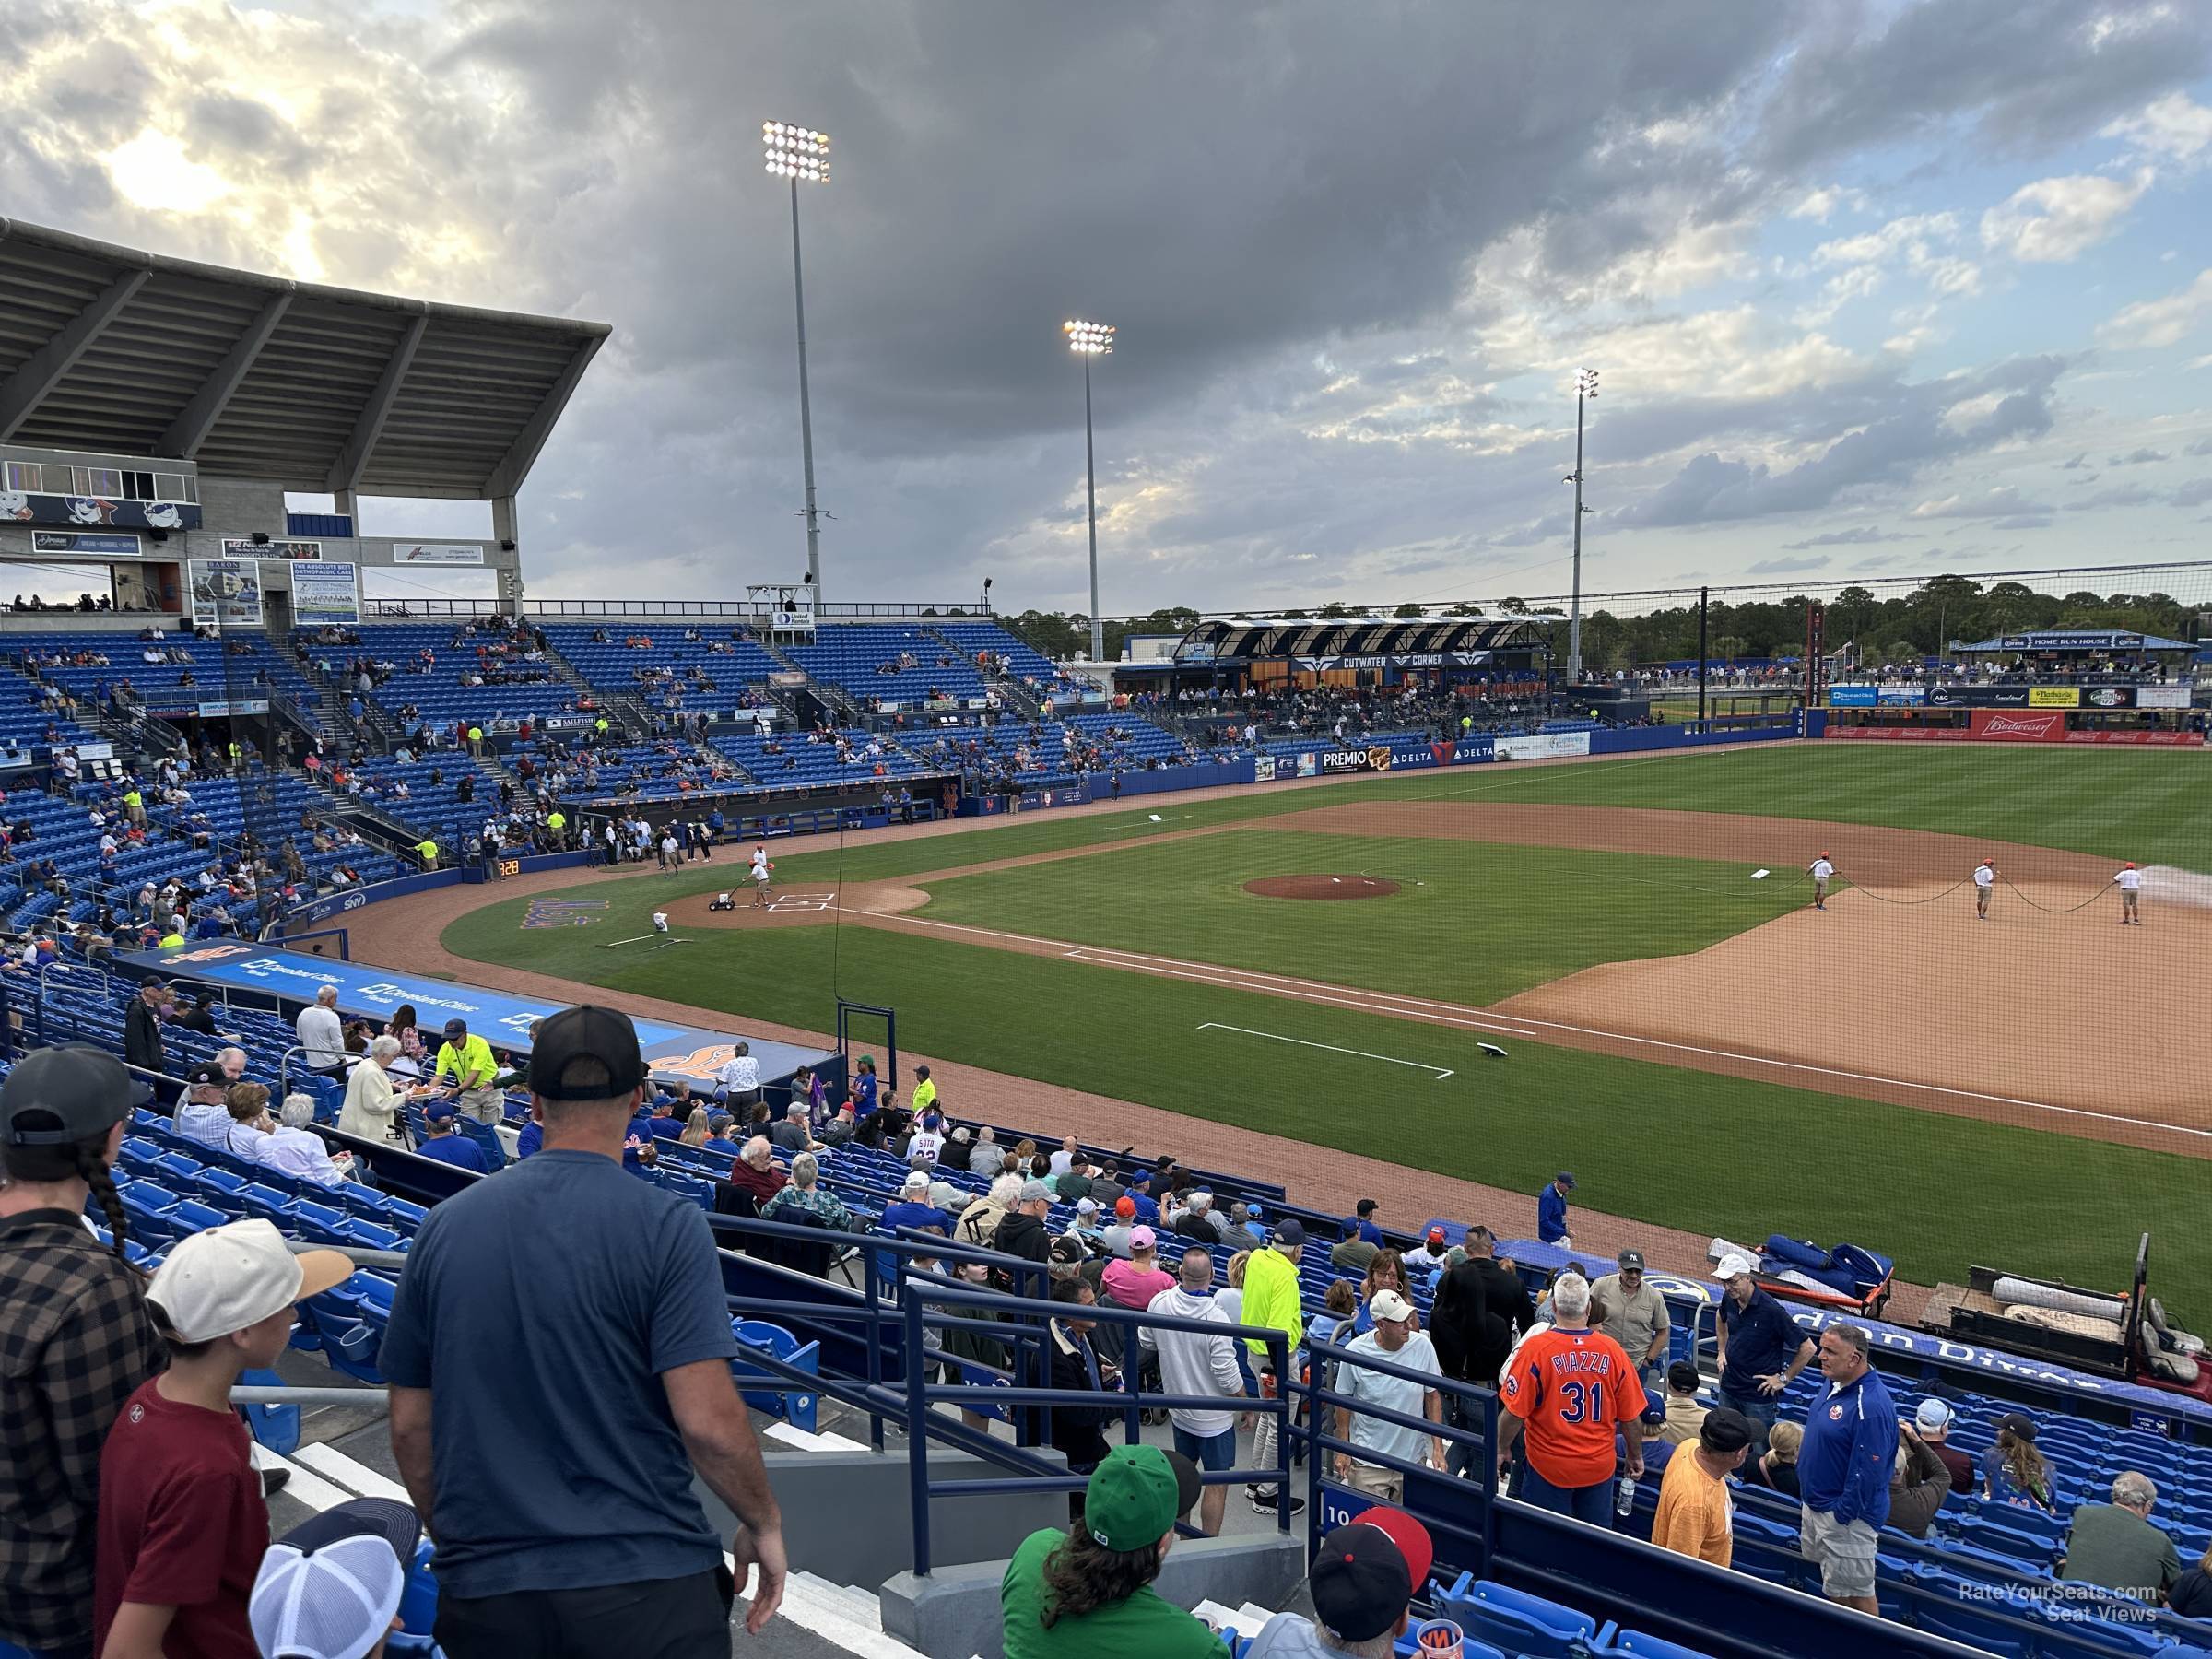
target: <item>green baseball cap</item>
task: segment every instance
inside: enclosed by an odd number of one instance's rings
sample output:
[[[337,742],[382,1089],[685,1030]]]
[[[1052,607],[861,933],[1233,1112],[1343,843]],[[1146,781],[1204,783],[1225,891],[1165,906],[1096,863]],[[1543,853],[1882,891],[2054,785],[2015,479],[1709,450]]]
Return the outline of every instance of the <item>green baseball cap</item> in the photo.
[[[1118,1552],[1134,1552],[1153,1546],[1196,1500],[1200,1483],[1194,1465],[1157,1447],[1114,1446],[1090,1476],[1085,1497],[1084,1524],[1102,1547]]]

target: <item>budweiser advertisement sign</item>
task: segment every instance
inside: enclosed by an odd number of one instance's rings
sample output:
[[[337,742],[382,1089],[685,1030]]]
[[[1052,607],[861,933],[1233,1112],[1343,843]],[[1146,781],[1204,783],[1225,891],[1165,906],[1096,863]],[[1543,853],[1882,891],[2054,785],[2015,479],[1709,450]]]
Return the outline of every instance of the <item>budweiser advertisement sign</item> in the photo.
[[[2064,742],[2066,736],[2066,715],[2061,710],[1977,710],[1971,712],[1970,731],[1977,740],[2018,742]]]

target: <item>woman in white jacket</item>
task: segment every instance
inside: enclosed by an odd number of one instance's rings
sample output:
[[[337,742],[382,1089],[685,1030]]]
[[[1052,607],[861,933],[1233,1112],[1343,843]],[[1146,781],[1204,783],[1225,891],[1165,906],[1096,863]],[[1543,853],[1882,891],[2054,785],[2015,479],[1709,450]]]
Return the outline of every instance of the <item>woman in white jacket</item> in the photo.
[[[373,1038],[363,1062],[356,1066],[349,1078],[336,1126],[340,1132],[377,1142],[390,1138],[404,1097],[388,1072],[402,1052],[401,1041],[389,1035]]]

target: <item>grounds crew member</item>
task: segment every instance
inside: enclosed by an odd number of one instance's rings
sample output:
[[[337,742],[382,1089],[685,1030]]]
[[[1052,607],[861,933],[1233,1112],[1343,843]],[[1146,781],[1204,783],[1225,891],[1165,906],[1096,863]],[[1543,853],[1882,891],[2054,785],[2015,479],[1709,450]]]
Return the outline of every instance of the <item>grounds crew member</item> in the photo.
[[[469,1031],[465,1020],[457,1018],[446,1021],[443,1042],[436,1055],[434,1076],[451,1088],[457,1112],[485,1124],[496,1124],[504,1118],[504,1099],[495,1081],[498,1068],[487,1040]]]
[[[546,822],[555,850],[560,850],[565,847],[565,832],[567,822],[566,815],[556,806],[547,816]]]
[[[418,843],[415,849],[426,871],[435,871],[439,850],[438,846],[433,839],[426,837],[423,841]]]
[[[1976,912],[1978,920],[1987,920],[1995,877],[1995,862],[1994,858],[1986,856],[1973,870],[1972,878],[1976,891]]]
[[[2138,906],[2142,877],[2136,865],[2131,861],[2112,880],[2120,888],[2123,912],[2121,924],[2140,924]]]
[[[1829,883],[1835,874],[1835,867],[1828,852],[1822,851],[1807,868],[1814,888],[1814,909],[1825,912]]]

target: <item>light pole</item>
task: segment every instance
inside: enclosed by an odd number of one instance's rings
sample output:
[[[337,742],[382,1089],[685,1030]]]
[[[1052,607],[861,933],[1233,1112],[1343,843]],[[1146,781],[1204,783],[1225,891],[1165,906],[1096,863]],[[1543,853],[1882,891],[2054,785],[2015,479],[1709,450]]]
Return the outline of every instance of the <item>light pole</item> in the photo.
[[[1583,502],[1583,418],[1585,403],[1598,395],[1598,371],[1584,368],[1577,374],[1577,452],[1575,470],[1564,481],[1571,481],[1575,487],[1568,676],[1570,684],[1580,682],[1583,674],[1581,585],[1582,546],[1582,518],[1586,510]]]
[[[1100,609],[1095,491],[1095,455],[1093,441],[1090,363],[1093,357],[1112,353],[1116,330],[1112,325],[1080,320],[1069,320],[1062,325],[1071,351],[1081,357],[1084,365],[1087,474],[1087,500],[1089,544],[1090,610],[1090,659],[1095,662],[1103,661],[1103,628]]]
[[[830,141],[827,134],[778,121],[767,121],[762,127],[766,171],[769,174],[788,179],[790,185],[799,380],[807,555],[807,578],[818,610],[822,597],[818,552],[818,525],[813,463],[799,224],[798,186],[802,182],[827,184],[830,177],[828,151]]]

